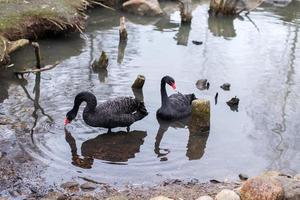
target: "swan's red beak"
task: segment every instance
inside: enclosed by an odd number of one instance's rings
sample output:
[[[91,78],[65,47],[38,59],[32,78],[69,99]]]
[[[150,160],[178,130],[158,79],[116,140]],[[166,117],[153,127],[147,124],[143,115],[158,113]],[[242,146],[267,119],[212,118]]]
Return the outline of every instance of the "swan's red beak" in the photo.
[[[66,125],[70,123],[70,119],[69,121],[66,117],[64,120],[64,125]]]
[[[175,90],[176,90],[176,84],[174,83],[173,82],[170,86]]]

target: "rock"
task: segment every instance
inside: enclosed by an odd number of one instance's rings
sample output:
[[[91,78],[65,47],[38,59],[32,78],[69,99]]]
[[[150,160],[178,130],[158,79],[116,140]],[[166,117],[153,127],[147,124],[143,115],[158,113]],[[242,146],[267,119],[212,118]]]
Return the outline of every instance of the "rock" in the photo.
[[[231,87],[230,83],[225,83],[219,87],[226,91],[230,90],[230,85]]]
[[[85,183],[81,185],[80,184],[80,188],[83,190],[94,190],[98,187],[94,184],[89,182],[87,182]]]
[[[249,179],[248,175],[244,174],[239,174],[239,176],[240,180],[244,181]]]
[[[150,200],[173,200],[167,197],[162,196],[158,196],[158,197],[151,198]]]
[[[291,178],[286,177],[282,176],[279,176],[275,179],[279,180],[283,187],[284,191],[284,199],[287,200],[300,200],[300,182]]]
[[[232,111],[234,111],[238,112],[239,99],[240,98],[234,97],[232,98],[228,101],[226,102],[228,106],[229,106]]]
[[[60,194],[62,195],[58,196],[57,200],[66,200],[71,199],[65,194]]]
[[[124,10],[127,12],[143,16],[155,16],[160,15],[163,13],[157,0],[130,0],[123,3],[122,8]]]
[[[300,181],[300,174],[298,174],[294,176],[294,179],[298,181]]]
[[[70,182],[66,182],[60,185],[61,188],[66,189],[71,189],[75,188],[79,186],[78,182],[74,181],[68,181]]]
[[[281,175],[281,172],[277,171],[268,171],[266,172],[265,172],[261,175],[264,176],[269,177],[273,177],[273,178],[277,177]]]
[[[240,200],[240,198],[234,191],[226,189],[224,189],[216,195],[215,199],[218,200]]]
[[[105,200],[128,200],[128,198],[123,196],[111,196],[113,197],[109,197]]]
[[[243,184],[240,192],[241,198],[243,200],[283,200],[284,195],[284,191],[282,186],[280,182],[274,178],[272,177],[263,176],[259,176],[248,180]]]
[[[209,196],[202,196],[196,199],[197,200],[213,200],[213,198]]]
[[[203,90],[207,89],[207,79],[201,79],[196,82],[196,86],[199,90]]]
[[[192,43],[196,45],[202,45],[204,43],[201,41],[197,41],[193,40]]]

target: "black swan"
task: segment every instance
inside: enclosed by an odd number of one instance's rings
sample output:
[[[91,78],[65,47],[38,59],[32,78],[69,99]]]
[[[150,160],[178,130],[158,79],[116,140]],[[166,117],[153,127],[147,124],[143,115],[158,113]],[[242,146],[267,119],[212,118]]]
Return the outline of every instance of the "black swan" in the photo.
[[[83,119],[85,123],[93,127],[101,127],[108,128],[110,133],[111,128],[120,127],[127,127],[128,133],[130,129],[130,125],[139,120],[143,119],[148,113],[145,107],[143,102],[139,101],[136,99],[129,97],[119,97],[102,103],[97,106],[97,101],[96,96],[89,92],[81,92],[76,95],[73,108],[67,113],[66,118],[64,124],[66,125],[72,121],[77,115],[80,104],[84,101],[87,103],[85,108],[83,112]]]
[[[187,94],[185,95],[178,92],[177,94],[173,94],[168,97],[167,94],[165,86],[166,86],[166,83],[170,85],[173,89],[176,89],[175,81],[172,77],[168,76],[164,76],[161,80],[161,106],[157,111],[157,117],[164,120],[174,120],[181,119],[190,115],[191,113],[191,102],[196,99],[195,95],[193,94]]]

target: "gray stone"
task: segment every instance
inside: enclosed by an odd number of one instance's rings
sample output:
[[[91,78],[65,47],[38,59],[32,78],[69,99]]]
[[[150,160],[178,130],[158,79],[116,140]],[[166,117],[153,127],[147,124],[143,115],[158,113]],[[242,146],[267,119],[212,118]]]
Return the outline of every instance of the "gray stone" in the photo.
[[[196,199],[197,200],[213,200],[213,198],[209,196],[202,196]]]
[[[222,191],[217,194],[215,199],[218,200],[240,200],[240,198],[234,191],[226,189],[223,189]]]
[[[300,181],[295,180],[290,178],[284,177],[277,177],[276,179],[280,181],[284,190],[284,192],[285,200],[300,200]]]
[[[298,174],[294,176],[294,179],[298,181],[300,181],[300,174]]]
[[[164,196],[158,196],[150,199],[151,200],[173,200],[169,198]]]
[[[244,174],[240,173],[242,174],[239,174],[240,181],[241,180],[243,181],[249,179],[248,175]]]
[[[98,187],[94,184],[89,182],[87,182],[85,183],[81,185],[80,184],[80,188],[83,190],[94,190]]]
[[[67,189],[71,189],[79,186],[78,182],[74,181],[68,181],[70,182],[66,182],[60,185],[61,188]]]

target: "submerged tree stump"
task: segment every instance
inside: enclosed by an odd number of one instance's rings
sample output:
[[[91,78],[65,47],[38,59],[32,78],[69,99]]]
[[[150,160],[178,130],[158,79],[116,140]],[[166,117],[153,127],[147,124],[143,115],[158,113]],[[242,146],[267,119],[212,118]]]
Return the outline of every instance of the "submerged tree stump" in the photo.
[[[92,67],[94,70],[95,71],[99,70],[100,69],[107,69],[109,60],[108,61],[108,57],[107,55],[103,50],[101,54],[101,55],[98,61],[96,60],[93,62]]]
[[[197,99],[192,102],[192,113],[190,122],[188,128],[189,126],[190,133],[193,134],[199,133],[208,132],[210,128],[210,101],[208,100],[201,99]]]
[[[181,18],[181,22],[183,23],[187,23],[187,24],[191,23],[192,17],[192,1],[190,0],[180,0],[179,3],[180,12]]]
[[[145,76],[141,75],[138,75],[132,86],[132,88],[137,89],[142,89],[145,82]]]
[[[120,43],[121,41],[123,42],[127,41],[127,38],[128,34],[126,29],[125,18],[123,15],[120,19],[120,30],[119,28]]]

